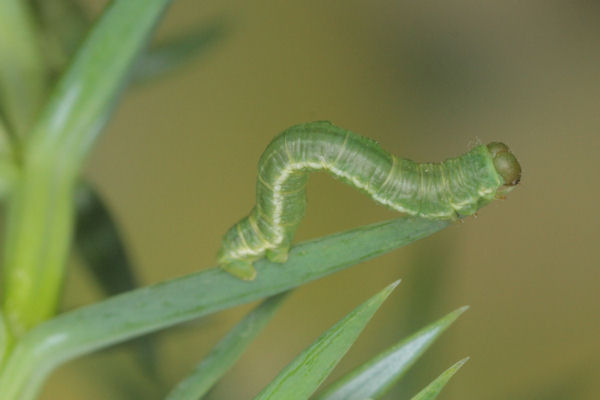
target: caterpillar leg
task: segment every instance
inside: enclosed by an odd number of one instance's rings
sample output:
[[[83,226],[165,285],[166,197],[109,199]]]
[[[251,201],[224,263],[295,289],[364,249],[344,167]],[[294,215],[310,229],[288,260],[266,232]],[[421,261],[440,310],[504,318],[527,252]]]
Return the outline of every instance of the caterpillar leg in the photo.
[[[221,264],[220,267],[229,273],[243,280],[250,281],[254,280],[256,277],[256,271],[251,262],[239,260],[234,260],[229,262]]]
[[[272,249],[267,250],[266,255],[266,256],[270,261],[279,263],[283,263],[287,261],[288,257],[289,247],[291,246],[287,245],[281,245],[277,247]]]

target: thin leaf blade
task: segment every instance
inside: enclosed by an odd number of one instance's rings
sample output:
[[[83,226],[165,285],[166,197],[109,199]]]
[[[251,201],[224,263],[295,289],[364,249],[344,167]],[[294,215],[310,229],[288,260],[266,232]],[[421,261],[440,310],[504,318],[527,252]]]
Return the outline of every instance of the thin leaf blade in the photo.
[[[49,372],[62,363],[80,355],[154,331],[225,309],[279,293],[380,255],[430,235],[450,225],[449,221],[430,220],[412,217],[398,219],[361,227],[293,246],[287,264],[273,263],[265,259],[254,263],[259,273],[255,281],[247,282],[233,277],[219,268],[210,269],[145,288],[138,289],[58,316],[38,326],[23,336],[0,374],[0,386],[9,393],[25,386],[31,392],[35,393]],[[202,293],[201,297],[189,293]],[[35,370],[27,366],[38,365]],[[23,394],[22,399],[28,398]]]
[[[330,386],[315,399],[320,400],[350,400],[379,399],[401,378],[433,343],[468,307],[463,307],[456,310],[437,321],[427,326],[414,334],[388,349],[344,376]]]
[[[96,281],[106,295],[114,295],[135,289],[138,285],[134,270],[119,229],[107,205],[95,188],[87,183],[82,183],[77,188],[75,196],[77,213],[75,235],[75,245]]]
[[[113,106],[124,85],[127,75],[158,20],[171,0],[116,0],[109,4],[78,51],[68,69],[57,84],[32,133],[29,144],[34,154],[40,157],[49,154],[55,157],[59,154],[66,166],[73,164],[77,167],[89,150],[103,122],[108,118],[108,112]]]
[[[354,310],[322,335],[310,346],[306,349],[289,364],[281,372],[254,400],[306,400],[314,393],[353,344],[372,317],[400,281],[397,281],[387,287]]]
[[[242,355],[247,347],[262,330],[271,319],[283,302],[287,298],[288,292],[267,299],[252,311],[229,332],[213,349],[188,377],[181,381],[167,396],[165,400],[196,400],[202,398],[212,387],[235,363]]]
[[[196,28],[179,36],[172,38],[167,41],[153,45],[145,52],[141,55],[134,68],[132,79],[134,83],[143,83],[163,76],[204,55],[207,51],[224,38],[227,32],[226,25],[222,19],[220,19],[208,24]]]
[[[469,359],[468,357],[459,361],[453,365],[445,371],[438,377],[420,392],[410,400],[432,400],[436,399],[444,387],[448,382],[454,375]]]
[[[83,263],[94,279],[105,294],[110,296],[132,290],[139,286],[135,271],[118,226],[103,198],[91,184],[83,182],[78,185],[75,195],[76,210],[75,245],[84,262]],[[156,380],[158,376],[155,344],[152,336],[146,336],[138,339],[131,343],[140,367],[146,372],[151,379]]]

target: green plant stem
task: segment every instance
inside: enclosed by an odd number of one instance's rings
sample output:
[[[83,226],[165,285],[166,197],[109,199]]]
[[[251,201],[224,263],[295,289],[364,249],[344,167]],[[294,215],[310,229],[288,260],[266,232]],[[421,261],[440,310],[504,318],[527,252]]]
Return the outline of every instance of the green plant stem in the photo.
[[[5,278],[4,306],[10,329],[17,337],[54,314],[59,295],[73,228],[73,189],[84,160],[104,122],[108,117],[122,88],[127,74],[157,21],[170,0],[115,0],[109,4],[76,55],[70,66],[56,86],[39,119],[24,144],[23,170],[9,203],[4,270]]]
[[[73,180],[61,170],[47,168],[42,164],[28,164],[22,172],[19,183],[9,198],[5,261],[5,277],[4,308],[10,329],[15,336],[19,336],[36,323],[48,317],[54,312],[59,295],[65,261],[67,256],[72,228]]]
[[[288,262],[284,264],[274,263],[264,259],[255,263],[260,275],[254,282],[246,282],[231,276],[220,268],[210,269],[149,287],[139,289],[58,316],[34,328],[20,339],[0,373],[0,386],[3,391],[3,400],[28,400],[33,398],[48,374],[57,366],[76,357],[125,340],[225,309],[273,295],[390,251],[432,234],[448,226],[451,222],[411,218],[401,218],[332,235],[292,247]]]

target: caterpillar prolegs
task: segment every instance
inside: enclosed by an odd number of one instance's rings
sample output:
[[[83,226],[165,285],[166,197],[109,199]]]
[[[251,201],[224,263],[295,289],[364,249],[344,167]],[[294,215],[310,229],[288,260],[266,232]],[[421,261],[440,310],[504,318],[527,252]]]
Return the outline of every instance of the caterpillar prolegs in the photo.
[[[246,280],[254,280],[256,273],[252,263],[265,255],[273,262],[286,262],[293,235],[304,214],[306,203],[305,186],[309,172],[325,169],[338,179],[363,192],[379,203],[405,214],[434,219],[453,219],[474,214],[477,210],[494,199],[507,193],[520,181],[521,167],[506,145],[496,142],[475,147],[463,155],[438,163],[419,163],[396,157],[386,152],[374,141],[338,127],[328,122],[314,122],[294,126],[281,133],[267,147],[259,160],[256,190],[256,204],[249,215],[236,224],[225,234],[218,256],[219,265],[233,275]]]

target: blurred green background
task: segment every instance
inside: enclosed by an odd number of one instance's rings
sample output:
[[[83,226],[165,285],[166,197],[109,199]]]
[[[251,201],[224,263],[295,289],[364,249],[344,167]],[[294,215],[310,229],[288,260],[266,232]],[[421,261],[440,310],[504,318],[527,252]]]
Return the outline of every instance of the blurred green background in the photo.
[[[476,2],[459,0],[416,2],[388,1],[209,1],[179,0],[174,3],[157,33],[162,39],[199,25],[223,21],[226,34],[196,61],[172,75],[128,91],[88,164],[87,175],[101,190],[118,218],[144,284],[154,283],[213,266],[222,233],[253,207],[257,159],[272,137],[294,123],[325,119],[379,141],[388,152],[419,161],[437,161],[466,152],[473,144],[499,140],[508,143],[523,165],[523,181],[504,201],[496,201],[479,213],[431,238],[298,289],[241,361],[209,395],[209,399],[248,399],[255,394],[304,347],[363,300],[396,278],[404,280],[333,374],[334,378],[416,329],[467,303],[472,308],[439,340],[389,398],[408,398],[453,362],[469,354],[471,360],[442,393],[441,399],[506,399],[559,400],[597,399],[600,392],[600,302],[598,186],[600,139],[600,3],[589,1]],[[151,380],[138,370],[130,349],[124,345],[71,363],[51,376],[42,399],[155,399],[190,370],[227,330],[249,309],[249,305],[165,332],[156,337],[159,380]],[[299,241],[389,218],[396,215],[322,173],[309,180],[307,214],[295,239]],[[100,299],[100,291],[75,259],[67,281],[64,308],[72,308]],[[105,2],[88,0],[89,12],[97,13]]]

